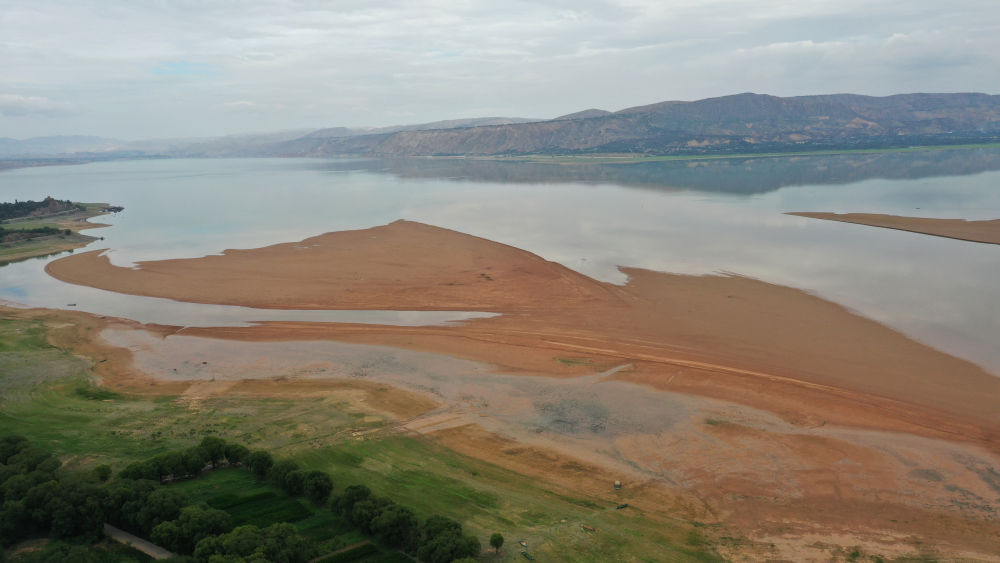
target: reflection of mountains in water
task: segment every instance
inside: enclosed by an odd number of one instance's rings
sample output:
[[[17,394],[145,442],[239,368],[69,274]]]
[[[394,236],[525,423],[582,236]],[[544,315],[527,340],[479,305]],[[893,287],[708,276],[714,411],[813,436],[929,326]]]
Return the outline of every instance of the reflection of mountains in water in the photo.
[[[916,179],[930,177],[967,175],[1000,169],[1000,149],[954,149],[896,153],[802,156],[647,162],[624,164],[562,164],[505,160],[484,160],[453,158],[416,158],[326,161],[323,168],[341,170],[362,170],[391,174],[404,178],[445,179],[512,183],[607,183],[658,189],[676,189],[749,194],[769,192],[787,186],[821,184],[846,184],[874,178],[887,179]]]

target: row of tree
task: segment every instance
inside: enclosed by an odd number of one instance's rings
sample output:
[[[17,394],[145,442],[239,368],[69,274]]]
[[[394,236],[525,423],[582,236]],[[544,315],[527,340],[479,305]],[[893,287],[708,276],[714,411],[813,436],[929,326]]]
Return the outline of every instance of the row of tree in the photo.
[[[303,470],[292,460],[275,460],[270,453],[207,436],[198,446],[161,454],[144,461],[130,464],[112,480],[110,466],[97,466],[90,475],[60,471],[60,461],[20,437],[0,438],[0,537],[5,546],[35,535],[92,543],[100,538],[105,521],[200,562],[275,561],[286,563],[303,563],[316,555],[315,546],[297,534],[292,524],[282,523],[261,529],[255,526],[234,527],[228,512],[193,503],[179,490],[162,484],[176,479],[197,477],[206,469],[224,464],[240,466],[295,496],[304,496],[321,506],[328,503],[334,484],[325,472]],[[429,563],[445,563],[479,555],[482,546],[476,537],[464,534],[460,523],[442,516],[431,516],[422,523],[410,509],[376,495],[365,485],[351,485],[330,501],[330,509],[366,534]],[[494,534],[490,544],[496,547],[499,534]]]
[[[454,520],[438,515],[428,517],[422,526],[413,512],[389,499],[374,496],[371,490],[363,485],[353,485],[347,487],[342,494],[333,499],[330,509],[366,533],[377,537],[386,544],[412,554],[429,563],[448,563],[454,560],[479,555],[482,545],[476,537],[462,533],[462,525]]]
[[[40,201],[24,201],[4,202],[0,203],[0,220],[28,217],[33,214],[40,215],[64,211],[72,208],[83,209],[83,207],[75,204],[68,200],[62,201],[48,197],[44,200]]]

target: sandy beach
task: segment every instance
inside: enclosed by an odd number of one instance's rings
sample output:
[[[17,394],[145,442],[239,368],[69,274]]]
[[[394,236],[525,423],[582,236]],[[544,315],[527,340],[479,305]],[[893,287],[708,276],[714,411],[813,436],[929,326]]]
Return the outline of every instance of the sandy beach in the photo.
[[[959,219],[910,217],[880,214],[858,213],[790,212],[785,214],[812,218],[844,222],[912,232],[981,243],[1000,244],[1000,219],[973,221]]]

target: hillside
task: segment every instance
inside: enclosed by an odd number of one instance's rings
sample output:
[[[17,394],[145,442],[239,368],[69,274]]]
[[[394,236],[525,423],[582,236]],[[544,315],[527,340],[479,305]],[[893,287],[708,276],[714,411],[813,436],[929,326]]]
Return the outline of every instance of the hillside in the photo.
[[[1000,139],[1000,96],[970,93],[938,94],[902,94],[883,98],[846,94],[792,97],[786,98],[748,93],[689,102],[671,101],[630,108],[607,114],[589,110],[547,121],[439,129],[386,132],[376,134],[302,138],[275,145],[272,154],[286,156],[375,155],[382,156],[480,155],[582,153],[693,154],[829,148],[850,148],[985,142]]]

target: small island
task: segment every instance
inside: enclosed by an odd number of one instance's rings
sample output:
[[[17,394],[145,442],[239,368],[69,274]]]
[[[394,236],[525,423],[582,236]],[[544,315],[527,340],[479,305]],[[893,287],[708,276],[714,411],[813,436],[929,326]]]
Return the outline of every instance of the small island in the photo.
[[[107,226],[86,221],[91,217],[123,211],[123,207],[100,203],[81,203],[47,197],[40,201],[17,201],[0,203],[0,265],[35,257],[44,256],[83,247],[99,238],[82,234],[79,230]]]

